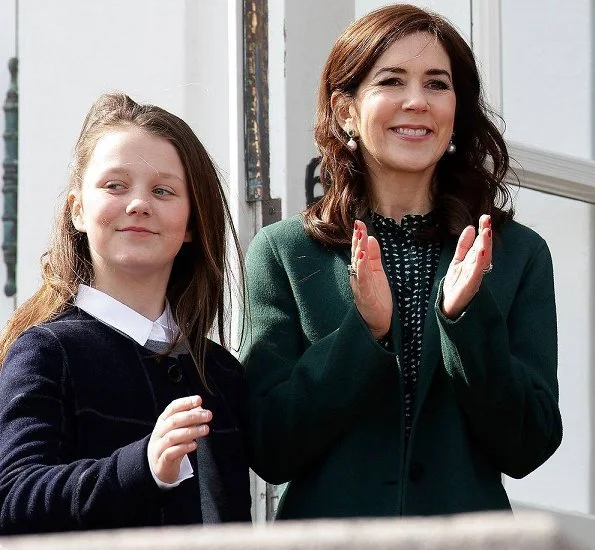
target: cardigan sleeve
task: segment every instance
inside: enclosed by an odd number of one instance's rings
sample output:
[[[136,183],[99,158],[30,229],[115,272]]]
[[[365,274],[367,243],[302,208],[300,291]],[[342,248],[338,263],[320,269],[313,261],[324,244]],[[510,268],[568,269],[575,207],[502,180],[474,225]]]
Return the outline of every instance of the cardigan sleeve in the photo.
[[[558,404],[557,361],[557,334],[552,261],[547,245],[541,240],[541,245],[527,263],[508,315],[504,316],[486,284],[482,285],[464,313],[454,321],[448,319],[441,313],[442,283],[435,308],[439,324],[444,365],[473,436],[496,467],[509,476],[519,478],[528,474],[548,459],[559,446],[562,436],[562,424]]]
[[[396,357],[377,343],[354,305],[350,305],[335,329],[315,342],[307,342],[301,327],[299,307],[292,291],[292,285],[297,282],[283,262],[273,241],[262,230],[253,239],[246,258],[249,327],[247,337],[241,351],[241,358],[246,367],[249,391],[250,439],[253,469],[268,482],[277,483],[288,481],[335,444],[352,426],[363,406],[374,396],[374,389],[380,385],[387,369],[396,369]]]
[[[127,524],[123,518],[144,513],[145,504],[160,493],[151,476],[146,454],[149,437],[133,442],[102,459],[73,459],[75,446],[72,413],[73,403],[67,401],[69,379],[67,358],[57,336],[43,327],[36,327],[27,331],[16,340],[9,352],[0,373],[0,393],[2,400],[0,407],[0,533],[6,534],[85,529]]]

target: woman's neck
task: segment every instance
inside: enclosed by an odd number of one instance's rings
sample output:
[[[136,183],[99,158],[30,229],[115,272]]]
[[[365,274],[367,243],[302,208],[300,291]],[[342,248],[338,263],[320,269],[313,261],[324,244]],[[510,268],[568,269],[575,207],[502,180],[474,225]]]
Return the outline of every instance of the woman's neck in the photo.
[[[425,174],[415,173],[402,173],[389,177],[370,177],[371,199],[370,209],[386,217],[390,217],[399,223],[405,215],[420,214],[426,214],[432,210],[432,205],[430,189],[431,177]]]
[[[153,321],[160,317],[165,308],[165,298],[169,276],[164,277],[164,274],[155,273],[154,275],[140,277],[138,273],[131,272],[105,273],[99,269],[95,269],[95,279],[91,286],[107,294],[147,318]]]

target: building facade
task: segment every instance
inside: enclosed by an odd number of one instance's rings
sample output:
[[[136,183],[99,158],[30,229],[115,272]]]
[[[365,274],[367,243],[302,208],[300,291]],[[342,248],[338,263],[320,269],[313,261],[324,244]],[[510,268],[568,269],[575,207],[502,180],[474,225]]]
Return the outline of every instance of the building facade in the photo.
[[[156,103],[181,116],[192,126],[221,170],[243,247],[263,222],[299,212],[306,204],[305,180],[309,163],[316,155],[312,134],[316,90],[320,72],[333,40],[351,20],[386,3],[378,0],[173,0],[103,0],[94,3],[75,0],[3,0],[0,4],[0,92],[9,89],[8,59],[19,58],[19,161],[17,299],[0,296],[0,321],[4,323],[17,303],[23,303],[39,285],[39,259],[48,242],[49,231],[65,186],[72,149],[86,110],[101,92],[122,90],[138,101]],[[593,0],[428,0],[410,2],[436,10],[451,20],[472,45],[480,61],[488,99],[506,122],[506,135],[522,186],[516,194],[517,219],[544,235],[553,254],[559,319],[559,363],[560,399],[565,433],[562,446],[547,464],[523,480],[504,480],[511,498],[523,503],[595,515],[595,341],[594,285],[595,277],[595,162],[595,9]],[[268,122],[260,122],[270,145],[264,201],[248,201],[245,128],[244,34],[248,29],[265,38],[268,57],[266,80],[257,90],[266,92]],[[265,518],[267,495],[277,494],[256,479],[254,483],[255,518]],[[256,15],[248,21],[243,10],[256,7]],[[3,288],[7,270],[1,269],[0,284]]]

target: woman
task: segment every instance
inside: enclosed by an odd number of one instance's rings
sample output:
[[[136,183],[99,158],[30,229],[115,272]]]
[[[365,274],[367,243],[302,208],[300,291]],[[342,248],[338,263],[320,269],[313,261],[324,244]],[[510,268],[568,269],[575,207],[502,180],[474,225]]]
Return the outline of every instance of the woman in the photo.
[[[279,509],[278,518],[423,515],[511,508],[501,481],[501,474],[524,477],[548,459],[561,442],[562,430],[558,403],[556,322],[551,258],[546,243],[533,231],[515,222],[504,179],[508,169],[507,149],[482,100],[478,72],[471,50],[451,25],[442,18],[412,6],[396,5],[376,10],[353,23],[335,42],[324,68],[320,85],[315,135],[322,156],[321,177],[326,194],[302,214],[266,228],[254,238],[246,258],[252,337],[243,350],[249,385],[250,434],[257,473],[272,483],[290,482]]]

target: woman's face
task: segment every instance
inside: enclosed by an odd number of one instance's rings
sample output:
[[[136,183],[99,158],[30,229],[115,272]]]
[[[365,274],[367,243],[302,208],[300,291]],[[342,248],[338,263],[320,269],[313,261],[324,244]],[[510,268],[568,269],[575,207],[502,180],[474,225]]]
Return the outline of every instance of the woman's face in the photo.
[[[346,122],[356,130],[363,159],[371,175],[394,175],[400,173],[423,173],[431,176],[437,163],[444,153],[453,133],[456,104],[450,60],[443,46],[429,33],[416,33],[398,40],[380,57],[358,88],[353,102],[349,108],[349,117]]]

